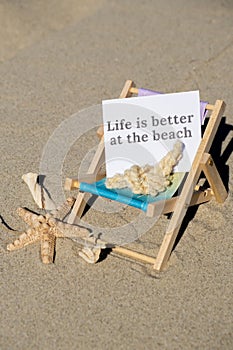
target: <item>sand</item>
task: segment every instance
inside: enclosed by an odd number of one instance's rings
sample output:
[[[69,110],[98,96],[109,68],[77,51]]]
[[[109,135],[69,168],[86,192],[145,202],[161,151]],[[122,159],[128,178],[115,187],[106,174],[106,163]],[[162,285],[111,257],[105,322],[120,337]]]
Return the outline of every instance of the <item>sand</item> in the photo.
[[[22,231],[25,227],[15,213],[16,207],[23,206],[37,210],[28,189],[21,179],[22,174],[31,171],[37,172],[44,146],[52,133],[62,122],[81,109],[98,104],[104,99],[117,97],[126,79],[133,79],[138,85],[167,92],[199,89],[202,99],[212,103],[219,97],[227,102],[224,121],[212,150],[229,192],[228,200],[221,206],[213,200],[189,215],[190,221],[170,260],[169,269],[162,273],[156,273],[137,264],[111,256],[95,265],[88,265],[78,257],[78,245],[69,240],[58,239],[55,264],[47,266],[42,265],[39,256],[39,245],[34,245],[10,254],[6,250],[6,244],[12,241],[17,235],[1,223],[0,240],[1,296],[0,349],[183,349],[233,349],[232,326],[232,185],[232,98],[233,64],[232,26],[233,6],[232,1],[223,0],[187,1],[183,0],[169,1],[68,1],[0,1],[1,53],[0,57],[1,95],[1,148],[0,215],[11,228]],[[74,175],[85,153],[98,142],[91,130],[68,156],[69,161],[64,172],[66,176]],[[146,234],[134,246],[156,252],[169,219],[164,217]],[[101,225],[107,220],[111,226],[117,220],[121,224],[130,222],[133,211],[126,211],[111,216],[90,210],[86,215],[86,220]]]

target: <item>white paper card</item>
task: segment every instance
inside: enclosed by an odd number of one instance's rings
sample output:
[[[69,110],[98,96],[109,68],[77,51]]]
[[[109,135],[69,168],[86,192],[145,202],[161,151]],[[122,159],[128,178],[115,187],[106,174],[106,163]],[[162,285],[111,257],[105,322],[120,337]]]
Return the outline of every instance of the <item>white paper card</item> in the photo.
[[[187,92],[118,99],[108,100],[102,101],[103,111],[104,133],[106,164],[106,171],[107,177],[112,177],[117,173],[121,173],[135,164],[142,166],[146,164],[154,165],[158,162],[172,149],[175,142],[179,139],[184,145],[183,156],[174,171],[181,172],[188,172],[190,169],[201,140],[200,105],[199,91]]]

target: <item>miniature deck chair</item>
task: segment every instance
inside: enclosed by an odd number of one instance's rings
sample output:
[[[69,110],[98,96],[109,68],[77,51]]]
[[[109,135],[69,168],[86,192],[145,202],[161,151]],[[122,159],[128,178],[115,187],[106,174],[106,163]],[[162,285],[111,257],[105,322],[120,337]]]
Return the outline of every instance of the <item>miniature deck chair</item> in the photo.
[[[171,253],[182,223],[187,211],[188,207],[209,201],[213,196],[220,203],[224,202],[227,196],[227,192],[220,176],[217,170],[209,151],[221,120],[225,107],[224,101],[217,99],[214,105],[204,103],[205,110],[211,112],[206,128],[191,168],[183,184],[180,195],[164,200],[162,214],[173,213],[170,220],[168,227],[156,258],[132,250],[124,247],[116,246],[111,249],[116,254],[122,255],[131,259],[153,265],[154,270],[160,271],[165,268]],[[70,190],[74,188],[80,188],[76,201],[68,219],[68,223],[74,223],[77,216],[81,217],[86,204],[88,194],[85,187],[80,186],[80,180],[72,179],[66,179],[65,189]],[[100,168],[104,161],[104,150],[103,127],[99,127],[97,134],[101,139],[84,181],[88,183],[99,180],[102,177],[100,173]],[[142,89],[137,89],[131,80],[127,80],[120,95],[120,99],[135,95],[149,94],[153,91]],[[152,217],[156,215],[156,211],[158,207],[158,202],[148,202],[146,206],[139,208],[145,211],[147,216]],[[203,172],[208,182],[210,187],[206,189],[202,189],[198,184],[199,179],[202,172]],[[115,199],[114,193],[110,198]],[[101,190],[96,194],[101,195]],[[137,206],[132,203],[127,204]],[[200,112],[205,114],[205,111]]]

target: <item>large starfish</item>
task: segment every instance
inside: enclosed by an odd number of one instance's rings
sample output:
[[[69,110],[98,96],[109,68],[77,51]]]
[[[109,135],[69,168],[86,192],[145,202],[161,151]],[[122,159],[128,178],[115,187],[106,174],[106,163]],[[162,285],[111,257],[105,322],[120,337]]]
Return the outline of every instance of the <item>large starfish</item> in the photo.
[[[30,244],[40,241],[41,243],[41,259],[43,263],[48,264],[53,262],[55,248],[56,238],[65,237],[77,240],[84,246],[83,250],[78,254],[89,263],[95,263],[99,258],[101,248],[96,246],[96,241],[94,237],[90,237],[90,231],[84,227],[68,224],[63,221],[68,214],[75,200],[74,198],[68,198],[64,204],[55,210],[45,215],[39,215],[31,212],[24,208],[17,208],[17,214],[29,225],[29,229],[21,233],[19,237],[14,242],[7,245],[7,250],[12,251],[20,249]]]

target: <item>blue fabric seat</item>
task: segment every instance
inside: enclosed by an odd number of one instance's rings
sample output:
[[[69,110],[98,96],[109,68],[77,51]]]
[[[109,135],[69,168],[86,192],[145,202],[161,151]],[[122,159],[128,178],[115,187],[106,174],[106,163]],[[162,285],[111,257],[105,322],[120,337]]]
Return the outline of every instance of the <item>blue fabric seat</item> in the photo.
[[[127,188],[123,189],[110,189],[106,188],[105,184],[106,178],[104,178],[97,182],[92,183],[80,182],[80,191],[84,192],[88,192],[95,195],[103,197],[120,202],[124,204],[129,205],[142,210],[146,212],[149,203],[155,202],[168,199],[172,197],[179,187],[182,180],[185,174],[186,173],[174,173],[171,185],[165,191],[160,193],[156,196],[134,194],[131,190]]]

